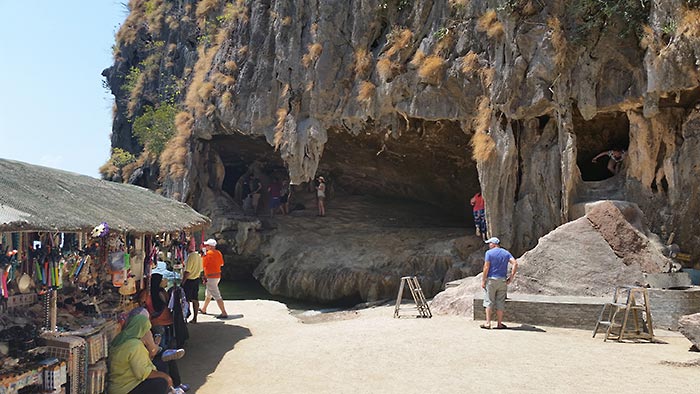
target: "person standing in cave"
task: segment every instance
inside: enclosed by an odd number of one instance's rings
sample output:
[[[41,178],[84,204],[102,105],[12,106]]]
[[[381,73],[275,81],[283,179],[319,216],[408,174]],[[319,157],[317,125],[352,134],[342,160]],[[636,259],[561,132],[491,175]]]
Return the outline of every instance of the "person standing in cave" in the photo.
[[[485,215],[485,202],[480,192],[478,192],[471,198],[470,203],[472,206],[472,210],[474,221],[475,228],[475,232],[476,236],[480,236],[484,240],[486,240],[487,234],[487,229]]]
[[[326,191],[326,187],[325,180],[323,176],[318,176],[318,184],[316,187],[317,192],[318,208],[318,216],[325,217],[325,207]]]
[[[277,178],[273,178],[272,182],[270,184],[267,189],[270,197],[270,216],[272,217],[278,209],[281,209],[281,198],[282,186]],[[282,211],[283,215],[284,213],[283,209]]]
[[[257,214],[258,207],[261,195],[262,184],[258,178],[251,174],[250,185],[252,204],[253,214]]]
[[[289,204],[291,197],[292,191],[292,187],[291,183],[289,179],[285,179],[283,186],[283,193],[280,198],[281,208],[284,215],[289,214]]]
[[[622,166],[622,163],[626,156],[626,150],[616,150],[612,149],[607,151],[602,152],[597,155],[592,159],[592,163],[597,163],[597,159],[603,157],[608,156],[607,168],[609,172],[613,175],[618,174]]]
[[[253,178],[252,174],[244,177],[241,189],[241,200],[242,206],[244,211],[247,211],[252,205],[252,201],[251,190],[250,186]]]

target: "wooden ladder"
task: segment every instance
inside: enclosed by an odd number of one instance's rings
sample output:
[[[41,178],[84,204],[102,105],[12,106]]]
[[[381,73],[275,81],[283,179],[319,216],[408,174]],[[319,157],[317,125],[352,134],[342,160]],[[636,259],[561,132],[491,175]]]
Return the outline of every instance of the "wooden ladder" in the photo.
[[[403,276],[401,280],[394,313],[394,318],[398,318],[401,317],[399,313],[405,284],[407,283],[414,300],[418,314],[416,317],[421,318],[431,318],[432,314],[429,307],[426,299],[423,293],[416,276]]]
[[[646,288],[629,286],[622,286],[616,288],[612,303],[608,303],[604,304],[593,332],[593,338],[601,327],[607,327],[604,341],[610,339],[620,341],[627,339],[643,339],[653,342],[653,327],[648,295]],[[628,328],[631,319],[634,326],[634,330]],[[626,297],[625,303],[620,301]]]

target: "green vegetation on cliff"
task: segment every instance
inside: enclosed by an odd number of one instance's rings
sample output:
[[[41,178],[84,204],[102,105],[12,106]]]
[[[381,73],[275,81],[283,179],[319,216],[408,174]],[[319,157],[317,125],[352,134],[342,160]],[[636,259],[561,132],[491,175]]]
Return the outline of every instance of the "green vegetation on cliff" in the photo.
[[[167,143],[175,134],[175,117],[178,111],[173,104],[163,104],[155,108],[150,106],[145,107],[144,114],[136,118],[133,124],[133,133],[139,141],[149,152],[159,156],[163,151]]]

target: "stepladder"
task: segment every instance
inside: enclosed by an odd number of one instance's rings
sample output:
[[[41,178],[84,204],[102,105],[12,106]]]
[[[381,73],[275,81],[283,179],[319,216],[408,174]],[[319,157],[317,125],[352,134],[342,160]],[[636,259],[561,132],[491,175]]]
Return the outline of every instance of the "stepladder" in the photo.
[[[415,303],[415,310],[417,310],[417,315],[414,317],[423,318],[431,318],[432,316],[429,306],[416,276],[403,276],[401,279],[394,312],[394,318],[398,318],[402,317],[400,313],[404,290],[407,285]]]
[[[647,340],[653,343],[654,339],[653,326],[648,294],[646,288],[633,286],[621,286],[616,288],[612,303],[608,303],[604,304],[593,332],[593,338],[601,328],[605,327],[605,335],[604,342],[609,339],[618,341],[629,340]]]

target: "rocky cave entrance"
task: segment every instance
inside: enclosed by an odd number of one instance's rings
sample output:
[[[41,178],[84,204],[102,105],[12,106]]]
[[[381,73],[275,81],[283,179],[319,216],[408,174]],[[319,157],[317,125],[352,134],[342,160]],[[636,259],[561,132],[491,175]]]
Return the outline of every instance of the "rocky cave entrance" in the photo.
[[[624,112],[599,113],[591,120],[585,120],[578,111],[574,110],[573,122],[577,143],[577,164],[584,182],[595,182],[613,178],[615,174],[611,173],[607,166],[610,159],[606,154],[593,163],[592,159],[601,153],[613,150],[627,150],[629,145],[629,119]],[[624,171],[624,161],[621,169]]]
[[[441,227],[474,227],[469,200],[480,188],[475,163],[471,157],[470,135],[463,132],[458,121],[431,121],[401,118],[400,123],[406,127],[397,138],[388,133],[378,132],[371,122],[363,132],[353,135],[344,130],[329,130],[329,136],[317,174],[326,177],[330,201],[340,198],[361,199],[369,215],[391,215],[393,210],[400,214],[406,224],[412,226],[427,225]],[[217,151],[226,169],[222,188],[237,204],[241,204],[241,177],[255,165],[264,190],[273,178],[284,179],[287,175],[285,164],[264,138],[241,135],[215,136],[211,141],[212,148]],[[292,209],[315,209],[314,185],[305,184],[294,186]],[[268,202],[264,192],[258,213],[263,216],[268,215]]]
[[[222,191],[226,192],[239,206],[242,199],[241,190],[242,176],[254,167],[259,175],[264,188],[274,176],[283,179],[286,175],[286,169],[283,162],[266,141],[263,137],[253,137],[240,135],[215,136],[210,144],[219,155],[225,168],[225,174],[222,185]],[[263,201],[260,203],[262,209]]]
[[[262,231],[275,230],[267,234],[283,237],[279,247],[289,248],[290,254],[283,252],[273,262],[261,261],[258,255],[243,256],[231,251],[225,252],[224,279],[246,282],[253,277],[273,294],[288,294],[290,290],[274,281],[265,282],[266,275],[278,268],[272,268],[264,274],[258,273],[262,264],[308,264],[298,260],[298,250],[331,250],[318,255],[316,264],[332,266],[338,248],[343,253],[352,254],[377,248],[391,258],[392,248],[381,249],[384,242],[414,245],[426,240],[437,242],[475,234],[469,198],[480,189],[476,165],[471,157],[470,134],[463,132],[458,122],[441,121],[407,120],[401,118],[399,123],[405,127],[397,138],[371,124],[362,132],[355,135],[344,129],[328,131],[328,140],[316,175],[327,179],[327,218],[317,218],[314,184],[306,183],[294,186],[289,215],[271,218],[264,192],[257,218],[262,224]],[[286,176],[286,169],[278,154],[263,138],[240,135],[215,136],[209,146],[218,153],[225,169],[222,189],[240,205],[241,177],[255,165],[257,174]],[[333,298],[323,298],[327,304],[340,307],[357,304],[364,299],[358,287],[356,292],[350,291]],[[416,258],[431,261],[430,251],[423,251],[418,245]],[[237,228],[232,227],[222,231],[224,238],[231,239],[237,236]],[[244,216],[231,213],[231,219],[251,220],[250,214]],[[217,207],[218,212],[226,215],[233,207]],[[264,191],[270,179],[261,179]]]
[[[367,196],[377,215],[399,215],[406,226],[459,227],[474,228],[469,199],[480,189],[476,165],[471,157],[470,136],[462,131],[459,122],[447,121],[431,121],[401,118],[399,123],[405,127],[397,138],[384,131],[380,132],[370,123],[363,132],[353,135],[344,130],[331,130],[318,173],[331,179],[335,192],[351,196]]]

